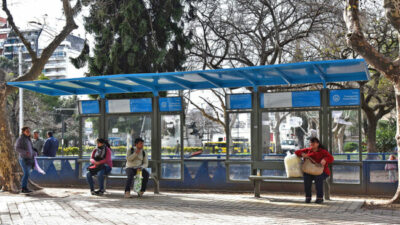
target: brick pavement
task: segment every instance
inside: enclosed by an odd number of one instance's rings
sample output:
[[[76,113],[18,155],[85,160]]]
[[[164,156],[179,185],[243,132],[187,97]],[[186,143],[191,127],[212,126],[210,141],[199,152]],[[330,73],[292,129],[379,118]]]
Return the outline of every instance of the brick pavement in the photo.
[[[171,224],[175,225],[182,224],[286,224],[400,224],[400,208],[386,209],[366,209],[362,207],[364,200],[359,198],[342,198],[333,196],[332,201],[327,201],[322,205],[303,203],[303,196],[294,195],[268,194],[257,200],[250,194],[233,194],[164,192],[158,195],[148,193],[142,198],[123,199],[122,191],[114,190],[109,190],[105,196],[91,196],[87,189],[63,189],[47,188],[29,196],[18,194],[0,193],[0,224],[103,224]]]

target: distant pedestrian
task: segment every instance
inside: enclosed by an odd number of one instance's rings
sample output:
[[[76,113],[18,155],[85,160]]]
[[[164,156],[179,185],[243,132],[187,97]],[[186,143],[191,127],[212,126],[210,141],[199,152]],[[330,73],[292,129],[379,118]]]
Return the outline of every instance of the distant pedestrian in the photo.
[[[387,163],[385,166],[385,170],[389,172],[388,173],[389,179],[391,183],[395,183],[397,180],[397,163]],[[396,160],[396,157],[394,155],[390,155],[389,158],[390,161],[392,161]]]
[[[34,161],[34,155],[35,153],[33,149],[33,145],[30,136],[31,135],[29,127],[23,127],[22,129],[22,133],[18,138],[16,141],[15,145],[15,149],[19,154],[19,162],[22,168],[23,172],[23,176],[21,182],[21,192],[24,193],[28,193],[32,192],[32,191],[28,189],[27,184],[28,186],[28,181],[31,171],[35,164]]]
[[[148,184],[149,175],[148,171],[146,169],[148,166],[148,156],[143,147],[144,141],[142,138],[136,138],[134,142],[135,146],[135,148],[128,149],[126,157],[127,161],[126,166],[126,170],[127,178],[125,190],[125,197],[128,198],[130,197],[130,192],[133,180],[133,177],[138,173],[136,172],[141,171],[143,176],[141,188],[140,193],[139,191],[138,196],[142,196],[146,190],[147,182]]]
[[[112,163],[112,156],[111,158],[112,153],[110,149],[107,145],[107,141],[102,138],[97,138],[97,148],[93,150],[90,160],[91,165],[88,167],[88,171],[86,175],[87,181],[90,187],[91,195],[103,195],[105,190],[104,185],[104,176],[111,172],[113,164]],[[98,180],[99,190],[95,192],[94,187],[93,176],[97,175]]]
[[[33,137],[32,141],[34,150],[39,154],[37,155],[42,155],[43,153],[44,140],[43,139],[39,137],[39,133],[41,133],[37,130],[34,130],[33,133]]]
[[[55,157],[59,146],[59,142],[58,141],[54,136],[53,138],[53,133],[50,131],[48,131],[47,134],[48,139],[45,142],[43,149],[43,156],[51,157]]]

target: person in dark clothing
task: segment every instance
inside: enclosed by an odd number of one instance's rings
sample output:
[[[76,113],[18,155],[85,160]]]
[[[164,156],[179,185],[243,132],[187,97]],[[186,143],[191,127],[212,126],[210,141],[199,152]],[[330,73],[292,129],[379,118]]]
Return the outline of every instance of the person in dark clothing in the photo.
[[[295,151],[295,154],[299,157],[307,158],[308,157],[313,159],[317,163],[321,163],[324,168],[323,173],[317,176],[308,174],[303,172],[304,177],[305,197],[306,197],[305,202],[309,203],[311,202],[312,194],[311,190],[312,186],[312,181],[315,180],[316,189],[317,193],[316,203],[321,204],[323,201],[323,183],[326,178],[330,176],[330,171],[328,165],[334,161],[333,156],[325,149],[321,146],[319,140],[315,137],[310,138],[310,147],[302,149]]]
[[[23,172],[23,176],[21,182],[21,192],[24,193],[29,193],[33,191],[29,190],[27,186],[29,177],[32,169],[34,166],[34,158],[36,153],[33,149],[33,145],[30,136],[30,128],[28,127],[23,127],[22,129],[22,133],[18,138],[16,141],[15,145],[15,149],[19,154],[19,162],[22,168]]]
[[[54,137],[53,138],[53,133],[51,131],[47,132],[47,134],[48,139],[45,142],[44,146],[43,147],[43,156],[50,157],[55,157],[59,146],[59,144],[58,140]]]

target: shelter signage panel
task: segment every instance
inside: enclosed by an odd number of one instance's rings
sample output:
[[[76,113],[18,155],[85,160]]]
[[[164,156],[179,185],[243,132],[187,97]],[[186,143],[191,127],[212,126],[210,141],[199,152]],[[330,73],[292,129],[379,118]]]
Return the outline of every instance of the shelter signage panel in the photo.
[[[329,94],[330,96],[330,105],[333,106],[345,106],[356,105],[360,105],[360,90],[358,89],[344,89],[342,90],[330,90]]]
[[[266,93],[262,94],[260,100],[261,108],[276,108],[309,107],[320,107],[321,105],[320,91],[300,91],[296,92],[292,92],[270,93]]]
[[[181,97],[162,97],[160,98],[159,99],[159,107],[161,112],[169,112],[178,111],[182,111],[182,101]]]
[[[228,109],[251,109],[252,107],[252,95],[250,94],[231,94],[233,95],[228,95],[227,101],[227,105]]]
[[[100,101],[94,100],[90,101],[80,101],[79,104],[79,110],[80,114],[98,114],[100,113],[99,102]]]
[[[106,112],[109,113],[133,113],[148,112],[152,112],[152,99],[150,98],[141,98],[139,99],[127,99],[107,100],[106,103]]]

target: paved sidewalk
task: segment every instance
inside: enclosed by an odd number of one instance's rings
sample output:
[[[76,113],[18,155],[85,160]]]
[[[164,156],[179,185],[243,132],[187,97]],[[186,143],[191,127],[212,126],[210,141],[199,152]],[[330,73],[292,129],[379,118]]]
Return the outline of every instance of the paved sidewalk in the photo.
[[[103,196],[91,196],[87,189],[63,189],[47,188],[30,196],[5,193],[0,193],[0,224],[109,224],[141,224],[145,225],[152,224],[203,224],[287,224],[400,224],[400,208],[374,210],[362,208],[364,200],[355,198],[345,198],[333,197],[333,201],[326,201],[323,205],[303,203],[303,196],[278,195],[274,194],[266,195],[259,199],[254,198],[251,194],[231,194],[167,192],[157,195],[148,192],[141,198],[124,199],[122,191],[110,190]]]

